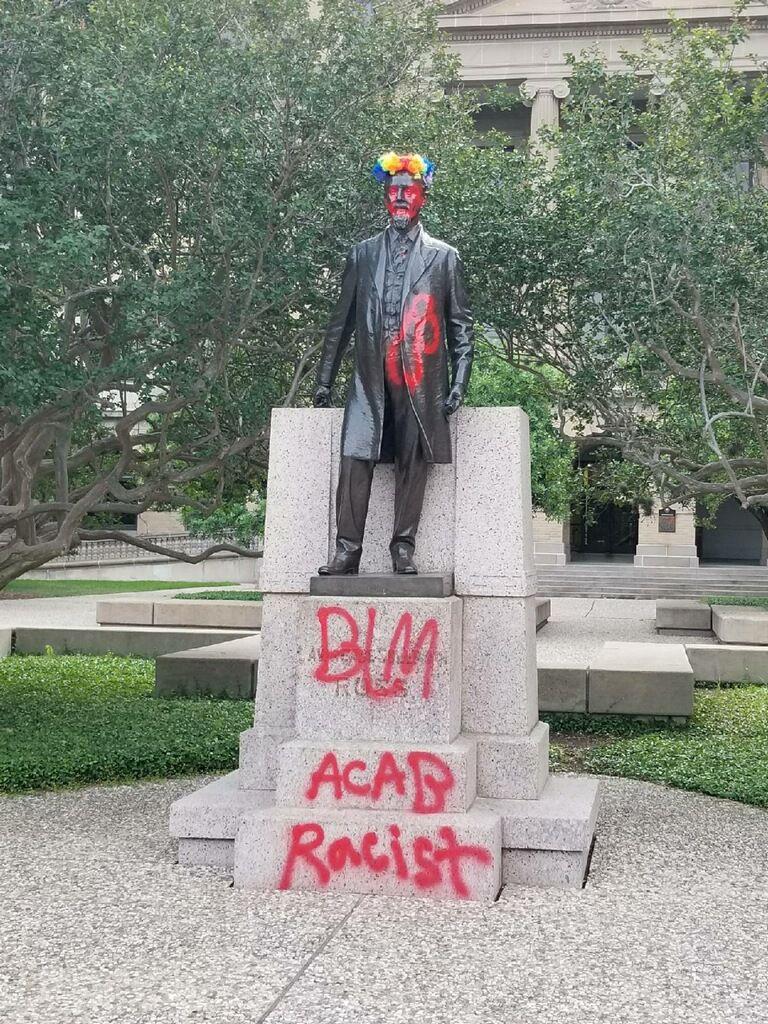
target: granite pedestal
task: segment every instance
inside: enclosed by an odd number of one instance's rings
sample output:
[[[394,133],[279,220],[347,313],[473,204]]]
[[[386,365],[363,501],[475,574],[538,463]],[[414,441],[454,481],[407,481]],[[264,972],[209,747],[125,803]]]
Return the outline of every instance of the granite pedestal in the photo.
[[[593,835],[600,788],[594,780],[548,776],[548,727],[539,721],[535,648],[537,617],[531,517],[527,418],[518,408],[462,409],[451,421],[454,464],[431,467],[416,555],[421,574],[400,577],[387,573],[394,490],[392,467],[376,467],[360,576],[317,576],[317,567],[329,559],[334,543],[333,502],[340,450],[341,410],[274,410],[272,425],[262,589],[264,594],[259,673],[253,727],[241,736],[240,770],[173,805],[170,831],[180,839],[180,861],[233,870],[236,886],[255,889],[296,888],[493,900],[502,884],[581,886]]]

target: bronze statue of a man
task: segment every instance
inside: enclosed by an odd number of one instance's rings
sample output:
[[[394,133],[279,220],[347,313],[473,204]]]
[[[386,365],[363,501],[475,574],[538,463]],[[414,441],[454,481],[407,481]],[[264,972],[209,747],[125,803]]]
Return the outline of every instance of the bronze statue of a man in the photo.
[[[435,166],[420,155],[389,152],[378,158],[372,173],[383,183],[390,222],[386,230],[353,246],[347,258],[338,306],[328,328],[317,373],[314,406],[327,408],[331,403],[331,391],[349,340],[355,332],[355,365],[343,422],[340,472],[336,500],[337,525],[336,548],[332,561],[319,569],[320,574],[340,575],[357,573],[362,552],[363,538],[375,463],[395,461],[395,518],[390,550],[394,573],[417,573],[413,558],[429,464],[452,462],[448,417],[462,404],[469,381],[473,357],[473,322],[458,251],[424,232],[420,217]]]

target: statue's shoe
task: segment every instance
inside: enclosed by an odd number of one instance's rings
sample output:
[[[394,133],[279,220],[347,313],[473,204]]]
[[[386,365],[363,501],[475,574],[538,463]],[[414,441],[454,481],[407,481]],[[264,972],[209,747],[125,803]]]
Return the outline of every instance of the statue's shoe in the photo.
[[[394,545],[390,550],[391,552],[393,571],[396,574],[417,574],[418,570],[413,561],[413,550],[409,545],[403,544]]]
[[[351,575],[358,574],[361,552],[337,552],[329,564],[319,567],[318,572],[321,575]]]

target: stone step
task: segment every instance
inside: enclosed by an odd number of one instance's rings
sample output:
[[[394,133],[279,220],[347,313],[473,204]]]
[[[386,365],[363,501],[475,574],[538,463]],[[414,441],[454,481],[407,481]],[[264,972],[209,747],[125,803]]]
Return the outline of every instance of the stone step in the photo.
[[[449,743],[458,735],[461,723],[461,672],[462,602],[460,598],[373,598],[303,597],[298,615],[299,669],[296,684],[296,733],[301,736],[324,736],[329,740],[350,739]]]
[[[539,799],[534,801],[479,798],[477,803],[497,813],[502,818],[502,846],[507,849],[584,851],[590,844],[599,807],[600,786],[598,779],[581,776],[555,774],[550,776]]]
[[[407,744],[355,741],[309,741],[298,739],[283,743],[280,748],[276,803],[281,806],[412,811],[416,813],[462,812],[471,808],[476,796],[476,772],[477,752],[475,740],[460,736],[450,744],[433,744],[417,747]]]
[[[212,696],[236,699],[253,699],[256,688],[261,641],[260,635],[255,634],[223,642],[164,655],[156,659],[154,692],[156,696]]]
[[[132,625],[230,629],[257,631],[261,627],[262,615],[262,603],[258,601],[176,599],[157,601],[123,600],[98,601],[96,608],[97,623],[104,625]]]
[[[421,896],[448,899],[467,899],[489,902],[495,899],[501,887],[502,822],[500,816],[487,807],[475,806],[464,814],[419,814],[397,811],[307,809],[276,807],[247,813],[240,823],[235,840],[235,887],[262,890],[285,889]]]
[[[694,644],[686,644],[686,652],[697,682],[722,682],[768,684],[768,646],[756,646],[729,644]]]
[[[144,626],[56,627],[24,627],[14,629],[16,653],[42,654],[49,645],[57,653],[106,654],[127,655],[145,658],[155,658],[172,653],[252,636],[252,632],[215,629],[198,629]]]
[[[745,607],[714,605],[712,609],[712,628],[721,643],[748,645],[768,645],[768,609],[757,607]]]
[[[589,664],[588,707],[591,714],[624,714],[681,717],[689,717],[693,710],[694,675],[683,644],[661,644],[637,642],[606,642]]]
[[[239,784],[239,772],[235,770],[209,783],[200,789],[175,801],[170,808],[169,832],[171,836],[188,839],[234,840],[240,818],[246,812],[260,809],[274,803],[274,792],[240,789]]]
[[[697,600],[681,600],[661,599],[656,602],[656,629],[661,632],[677,633],[696,632],[710,632],[712,625],[712,607]]]

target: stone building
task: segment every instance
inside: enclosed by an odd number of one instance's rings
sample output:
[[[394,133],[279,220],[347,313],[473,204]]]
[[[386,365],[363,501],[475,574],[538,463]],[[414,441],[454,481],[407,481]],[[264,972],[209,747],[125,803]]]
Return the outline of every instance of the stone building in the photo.
[[[604,54],[610,69],[622,69],[621,52],[641,49],[643,33],[668,34],[670,10],[691,24],[726,28],[733,14],[727,5],[696,3],[671,5],[664,0],[643,0],[633,3],[622,0],[456,0],[446,3],[440,26],[462,63],[461,78],[476,87],[502,82],[519,87],[528,98],[526,107],[504,112],[484,111],[478,121],[479,129],[495,127],[508,133],[515,147],[534,137],[543,125],[558,125],[561,106],[569,97],[567,54],[593,48]],[[715,525],[697,528],[693,509],[680,507],[648,516],[617,506],[604,507],[594,522],[585,523],[576,509],[571,522],[554,522],[536,514],[534,525],[537,565],[560,565],[574,558],[611,558],[649,567],[694,567],[701,561],[768,564],[768,546],[757,521],[733,500],[721,506]],[[752,32],[736,53],[736,66],[757,71],[756,60],[768,57],[768,8],[756,2],[746,9]]]

